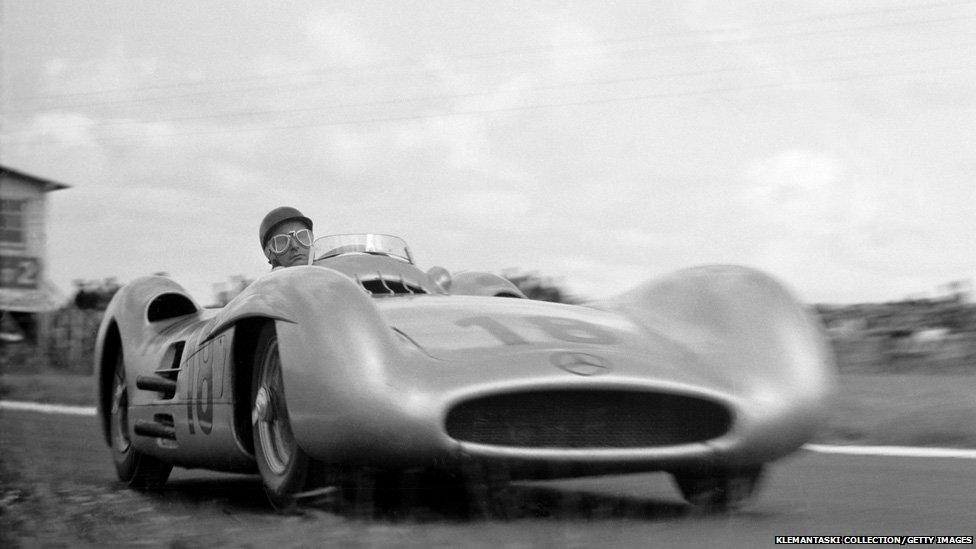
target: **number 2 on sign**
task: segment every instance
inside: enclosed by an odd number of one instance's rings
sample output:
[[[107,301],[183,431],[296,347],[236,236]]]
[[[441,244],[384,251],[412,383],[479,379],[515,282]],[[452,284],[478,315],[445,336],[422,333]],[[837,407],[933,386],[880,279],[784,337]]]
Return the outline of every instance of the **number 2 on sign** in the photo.
[[[526,320],[540,329],[553,339],[575,343],[614,344],[617,340],[613,333],[602,327],[586,322],[574,319],[557,317],[529,316]],[[505,345],[516,345],[532,343],[494,318],[485,316],[476,316],[458,319],[455,324],[462,327],[476,326],[486,331]]]

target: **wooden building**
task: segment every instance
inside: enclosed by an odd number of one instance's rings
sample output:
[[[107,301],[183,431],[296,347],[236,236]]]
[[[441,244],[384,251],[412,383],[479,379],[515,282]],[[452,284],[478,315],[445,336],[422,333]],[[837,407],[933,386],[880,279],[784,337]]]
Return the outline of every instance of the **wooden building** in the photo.
[[[3,314],[3,325],[0,330],[5,335],[10,335],[11,319],[16,320],[18,325],[33,324],[33,314],[55,310],[62,304],[64,297],[45,277],[47,262],[47,193],[69,187],[66,185],[0,166],[0,310]]]

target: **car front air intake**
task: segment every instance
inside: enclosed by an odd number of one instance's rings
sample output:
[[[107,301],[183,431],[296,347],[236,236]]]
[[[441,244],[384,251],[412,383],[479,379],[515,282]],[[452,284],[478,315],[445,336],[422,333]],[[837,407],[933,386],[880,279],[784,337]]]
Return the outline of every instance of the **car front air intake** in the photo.
[[[703,398],[659,392],[607,390],[545,390],[502,394],[465,401],[452,408],[446,418],[446,434],[458,441],[497,446],[532,448],[637,448],[660,447],[706,441],[724,435],[732,426],[732,414],[724,405]]]

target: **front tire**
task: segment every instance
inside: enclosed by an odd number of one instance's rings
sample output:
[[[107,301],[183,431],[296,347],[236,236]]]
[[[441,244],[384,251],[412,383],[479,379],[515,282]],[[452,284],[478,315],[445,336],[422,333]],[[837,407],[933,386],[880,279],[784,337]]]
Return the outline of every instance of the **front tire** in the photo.
[[[119,348],[113,378],[110,417],[111,449],[118,479],[129,487],[139,489],[157,489],[166,483],[173,466],[158,459],[138,451],[132,446],[128,421],[128,391],[123,353]]]
[[[753,497],[760,483],[763,471],[760,466],[752,469],[703,475],[674,473],[673,477],[676,484],[686,501],[707,511],[727,511],[734,510]]]
[[[309,479],[310,458],[299,447],[292,433],[286,405],[282,376],[282,367],[274,323],[268,323],[261,330],[258,337],[252,380],[251,420],[252,424],[255,456],[266,493],[274,508],[285,509],[293,505],[295,495],[303,491]]]

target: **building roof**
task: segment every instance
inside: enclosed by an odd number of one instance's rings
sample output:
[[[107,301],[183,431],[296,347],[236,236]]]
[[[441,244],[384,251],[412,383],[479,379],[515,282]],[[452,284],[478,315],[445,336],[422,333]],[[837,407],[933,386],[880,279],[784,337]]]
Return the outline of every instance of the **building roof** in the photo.
[[[0,176],[12,177],[26,182],[42,186],[44,192],[48,192],[58,190],[70,188],[71,186],[50,180],[41,178],[0,165]]]

